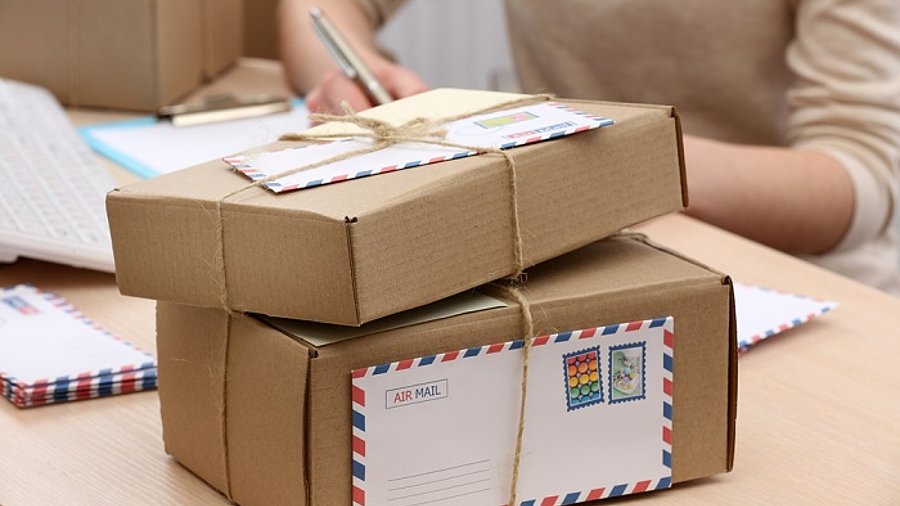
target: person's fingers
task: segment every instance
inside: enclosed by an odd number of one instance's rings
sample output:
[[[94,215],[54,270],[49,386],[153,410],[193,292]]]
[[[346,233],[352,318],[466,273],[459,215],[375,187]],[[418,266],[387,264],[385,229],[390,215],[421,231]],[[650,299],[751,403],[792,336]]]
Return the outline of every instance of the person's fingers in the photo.
[[[321,110],[323,105],[323,94],[321,85],[317,85],[306,94],[304,98],[308,110],[312,112]]]
[[[307,106],[311,112],[343,114],[342,102],[346,102],[355,111],[359,111],[373,107],[372,102],[356,82],[348,78],[338,70],[332,70],[326,74],[317,86],[311,90],[305,97]],[[417,74],[401,66],[386,63],[382,65],[376,65],[377,69],[376,74],[389,93],[395,98],[402,98],[428,90],[426,85]]]
[[[376,76],[393,98],[403,98],[428,90],[427,86],[418,74],[404,67],[382,60],[373,63],[372,69]]]
[[[308,109],[312,112],[339,114],[343,114],[342,102],[347,102],[354,111],[360,111],[372,107],[372,104],[365,94],[356,83],[345,76],[338,70],[327,73],[320,83],[306,95],[306,102]]]
[[[391,65],[388,72],[386,72],[383,79],[383,83],[385,87],[392,96],[396,98],[403,98],[426,91],[428,88],[419,75],[409,69],[395,65]]]

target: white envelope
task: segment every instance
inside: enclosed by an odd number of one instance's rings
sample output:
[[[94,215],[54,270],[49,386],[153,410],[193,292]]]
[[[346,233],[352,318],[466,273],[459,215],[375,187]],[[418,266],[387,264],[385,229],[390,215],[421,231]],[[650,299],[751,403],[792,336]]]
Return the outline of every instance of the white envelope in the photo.
[[[837,302],[821,300],[809,297],[780,292],[767,288],[734,282],[735,305],[737,328],[737,340],[740,351],[745,352],[760,342],[780,333],[805,323],[838,307]]]
[[[528,367],[525,423],[516,501],[522,505],[566,504],[669,487],[671,483],[672,388],[673,374],[673,321],[672,317],[539,336],[533,340]],[[353,495],[356,504],[425,505],[502,505],[508,501],[516,441],[524,354],[520,340],[375,366],[353,371]]]
[[[612,119],[595,117],[562,104],[548,102],[477,115],[450,123],[445,126],[447,134],[443,141],[469,147],[486,147],[506,149],[557,138],[613,124]],[[477,154],[474,150],[430,144],[403,142],[381,150],[330,163],[280,178],[264,186],[276,193],[291,191],[418,167]],[[329,159],[349,152],[371,147],[371,141],[350,138],[329,143],[297,147],[254,155],[230,157],[223,159],[236,170],[254,180],[258,180]]]

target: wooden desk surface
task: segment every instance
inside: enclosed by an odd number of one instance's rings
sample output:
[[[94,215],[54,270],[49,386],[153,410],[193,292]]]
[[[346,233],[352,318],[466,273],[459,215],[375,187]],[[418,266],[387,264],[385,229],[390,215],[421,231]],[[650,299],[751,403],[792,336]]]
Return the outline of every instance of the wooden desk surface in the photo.
[[[735,469],[732,473],[679,485],[669,492],[639,496],[642,501],[672,504],[847,503],[900,504],[900,318],[900,300],[814,266],[681,215],[668,215],[638,227],[652,238],[732,275],[738,281],[839,301],[840,307],[822,318],[766,342],[741,358]],[[142,393],[21,410],[0,400],[0,504],[7,506],[57,504],[228,504],[224,497],[169,458],[163,450],[156,392]],[[0,266],[0,286],[26,282],[63,295],[94,320],[144,349],[154,350],[154,302],[118,295],[113,276],[23,259],[15,264]],[[202,92],[230,90],[262,92],[285,91],[277,65],[250,59]],[[125,118],[122,114],[76,111],[71,115],[78,124]],[[134,179],[127,172],[107,164],[121,183]]]

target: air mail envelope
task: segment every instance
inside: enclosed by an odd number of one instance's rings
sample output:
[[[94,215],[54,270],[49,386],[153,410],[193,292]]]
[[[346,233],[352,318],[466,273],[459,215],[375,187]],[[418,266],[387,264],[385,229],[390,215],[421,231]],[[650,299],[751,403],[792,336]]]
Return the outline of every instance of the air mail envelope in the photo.
[[[528,364],[524,427],[516,501],[521,505],[567,504],[670,487],[671,483],[672,402],[674,323],[671,317],[566,332],[533,338]],[[426,505],[504,505],[509,500],[522,388],[523,341],[519,340],[417,358],[355,370],[352,375],[353,431],[353,499],[355,504]]]
[[[313,187],[336,182],[412,168],[473,155],[478,152],[459,146],[504,149],[561,137],[612,124],[612,119],[595,117],[562,104],[548,102],[477,115],[443,125],[447,136],[440,140],[459,145],[455,147],[423,143],[399,143],[378,151],[362,154],[283,177],[264,185],[275,193]],[[229,157],[224,160],[235,169],[253,180],[257,180],[316,163],[344,154],[370,147],[369,140],[344,139],[330,143],[302,146],[250,156]]]
[[[838,306],[837,302],[820,300],[810,297],[785,293],[762,287],[742,284],[735,282],[734,289],[738,346],[743,353],[760,342],[780,333],[805,323],[832,310]]]

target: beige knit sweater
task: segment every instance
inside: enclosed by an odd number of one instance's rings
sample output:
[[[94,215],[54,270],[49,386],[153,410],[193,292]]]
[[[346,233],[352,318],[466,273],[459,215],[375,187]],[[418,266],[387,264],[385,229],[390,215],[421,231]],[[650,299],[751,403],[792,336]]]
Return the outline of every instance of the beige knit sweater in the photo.
[[[673,104],[679,109],[686,133],[736,143],[802,147],[827,153],[842,163],[854,184],[856,208],[850,229],[835,251],[806,259],[866,283],[900,294],[900,244],[893,220],[900,180],[900,0],[506,0],[512,47],[522,86],[529,92],[551,92],[563,97]],[[362,0],[376,24],[401,3],[393,0]]]

